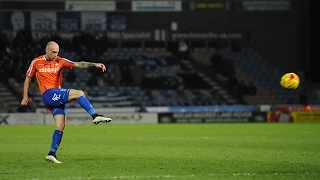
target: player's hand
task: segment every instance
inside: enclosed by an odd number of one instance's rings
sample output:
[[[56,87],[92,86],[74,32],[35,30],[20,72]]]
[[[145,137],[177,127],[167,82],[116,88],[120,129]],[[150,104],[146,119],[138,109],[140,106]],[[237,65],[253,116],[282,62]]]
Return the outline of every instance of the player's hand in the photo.
[[[95,63],[95,66],[102,69],[103,72],[107,71],[106,70],[106,66],[104,64],[100,63]]]
[[[24,97],[21,102],[21,106],[22,104],[23,106],[28,104],[28,97]]]

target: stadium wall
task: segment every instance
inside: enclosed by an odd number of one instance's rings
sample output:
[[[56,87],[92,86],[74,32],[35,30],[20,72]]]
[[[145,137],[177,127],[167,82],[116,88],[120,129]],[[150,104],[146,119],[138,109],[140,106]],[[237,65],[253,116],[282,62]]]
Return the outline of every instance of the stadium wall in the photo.
[[[163,107],[152,107],[153,112],[137,112],[132,109],[129,111],[121,111],[120,108],[113,108],[113,112],[106,108],[103,112],[104,115],[113,119],[112,124],[151,124],[174,123],[268,123],[291,123],[295,122],[299,123],[312,122],[320,122],[320,106],[314,106],[306,110],[301,106],[287,106],[283,105],[276,108],[267,107],[268,105],[257,107],[244,106],[239,108],[231,107],[228,109],[223,109],[227,107],[219,109],[217,105],[215,110],[211,109],[208,107],[202,110],[198,107],[195,109],[191,109]],[[51,114],[43,111],[38,110],[36,113],[0,113],[0,125],[53,125],[54,122]],[[81,124],[92,124],[92,118],[81,109],[73,110],[73,112],[68,112],[68,116],[67,118],[68,124],[72,124],[76,125]]]

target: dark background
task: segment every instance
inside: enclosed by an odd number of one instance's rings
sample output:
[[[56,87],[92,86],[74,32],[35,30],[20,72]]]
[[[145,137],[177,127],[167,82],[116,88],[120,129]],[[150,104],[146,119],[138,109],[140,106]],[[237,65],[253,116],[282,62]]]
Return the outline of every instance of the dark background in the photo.
[[[318,13],[316,13],[319,6],[319,1],[309,0],[307,1],[308,5],[307,4],[308,11],[307,16],[305,21],[306,23],[306,37],[307,35],[305,48],[306,52],[306,73],[307,77],[311,82],[312,83],[320,83],[319,68],[319,63],[317,49],[319,36],[318,31],[319,33],[319,27],[317,27],[316,18]]]
[[[312,47],[309,51],[309,32],[309,8],[311,4],[317,2],[310,0],[292,0],[292,10],[288,11],[270,11],[252,12],[244,11],[241,6],[241,1],[229,1],[233,3],[231,10],[212,9],[208,10],[197,10],[191,11],[189,5],[191,1],[183,1],[183,12],[130,12],[131,6],[130,1],[117,1],[117,10],[126,13],[129,18],[129,30],[139,30],[170,29],[171,22],[178,22],[178,31],[233,31],[250,32],[252,37],[252,41],[257,51],[263,55],[268,60],[284,71],[305,71],[310,78],[312,78],[313,69],[311,68],[314,62],[307,62],[312,53]],[[58,11],[63,11],[64,7],[64,2],[0,2],[0,6],[2,13],[7,10],[18,9],[48,9]],[[0,15],[0,22],[3,22],[3,15]],[[4,28],[2,23],[0,23],[0,28]],[[222,0],[213,2],[226,2]]]

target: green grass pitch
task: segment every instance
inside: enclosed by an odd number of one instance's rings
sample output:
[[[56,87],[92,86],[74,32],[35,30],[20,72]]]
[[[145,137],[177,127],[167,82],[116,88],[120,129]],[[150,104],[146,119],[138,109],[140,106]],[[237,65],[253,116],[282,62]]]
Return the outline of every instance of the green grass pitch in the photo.
[[[17,180],[48,180],[109,179],[137,180],[148,179],[166,179],[170,180],[179,179],[203,179],[303,179],[309,180],[314,179],[320,179],[320,124],[168,124],[146,125],[115,125],[111,124],[100,125],[71,125],[66,127],[63,140],[56,155],[64,164],[55,164],[45,161],[45,156],[49,149],[54,126],[0,126],[0,179]]]

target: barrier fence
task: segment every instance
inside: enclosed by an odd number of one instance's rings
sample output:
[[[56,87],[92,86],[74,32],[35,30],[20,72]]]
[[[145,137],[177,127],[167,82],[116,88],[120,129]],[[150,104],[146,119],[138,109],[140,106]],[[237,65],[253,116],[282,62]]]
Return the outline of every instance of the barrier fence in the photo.
[[[116,112],[114,113],[110,112],[104,113],[104,115],[113,119],[112,124],[147,124],[170,123],[268,123],[295,123],[316,122],[320,122],[320,112],[316,112],[294,111],[290,112],[284,111],[271,111],[267,112],[253,111],[217,111],[215,112],[146,112],[142,113],[138,112]],[[54,122],[51,114],[43,113],[37,112],[39,113],[0,113],[0,125],[52,125]],[[92,124],[92,118],[87,113],[83,112],[84,113],[69,113],[67,117],[67,124]]]

